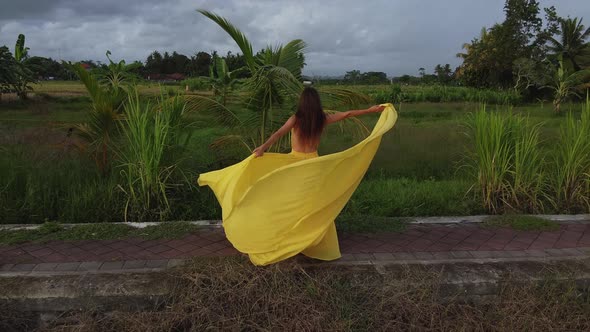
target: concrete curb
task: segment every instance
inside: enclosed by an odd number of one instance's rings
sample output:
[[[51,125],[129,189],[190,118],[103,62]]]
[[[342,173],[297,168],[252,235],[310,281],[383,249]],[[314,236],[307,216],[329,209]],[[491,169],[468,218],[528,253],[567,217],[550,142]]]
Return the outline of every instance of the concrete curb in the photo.
[[[474,216],[461,216],[439,217],[421,217],[407,218],[410,224],[463,224],[480,223],[484,222],[486,218],[494,216],[488,215],[478,215]],[[559,222],[590,223],[590,214],[580,214],[576,215],[529,215],[544,219]],[[0,230],[34,230],[40,228],[41,224],[0,224]],[[221,220],[200,220],[198,221],[182,221],[198,226],[210,228],[222,228]],[[157,226],[163,222],[115,222],[108,224],[119,225],[125,225],[137,228],[143,228],[151,226]],[[90,225],[83,223],[65,223],[61,226],[68,227],[72,227],[80,225]],[[390,218],[393,220],[399,220],[399,218]],[[168,221],[172,223],[177,221]]]
[[[534,262],[542,263],[564,261],[577,261],[590,260],[590,248],[567,248],[563,249],[530,250],[516,251],[472,251],[450,252],[403,252],[391,254],[387,253],[357,254],[343,254],[341,259],[328,262],[308,259],[302,255],[291,259],[306,267],[359,266],[374,266],[378,267],[398,265],[437,265],[464,263],[469,264]],[[161,272],[190,263],[195,258],[175,258],[177,259],[153,260],[131,260],[107,262],[77,262],[55,263],[25,264],[10,264],[0,265],[0,278],[73,275],[82,276],[90,274],[113,274]]]
[[[62,272],[54,274],[20,275],[6,275],[0,279],[0,305],[6,305],[17,311],[38,313],[47,317],[57,317],[60,313],[75,310],[98,310],[106,312],[114,310],[133,311],[154,308],[158,305],[165,302],[167,297],[179,283],[179,274],[163,269],[134,269],[117,273],[76,273]],[[371,270],[390,278],[411,284],[420,282],[407,279],[407,272],[413,270],[421,275],[425,272],[429,275],[435,275],[438,281],[441,300],[460,297],[476,301],[496,296],[506,280],[516,283],[523,282],[541,282],[549,277],[553,280],[574,280],[579,288],[586,291],[590,288],[590,256],[573,259],[556,257],[537,261],[524,261],[487,259],[446,261],[438,260],[429,265],[427,261],[418,260],[410,261],[360,261],[354,262],[318,264],[299,262],[300,266],[311,269],[318,268],[344,268],[353,271]]]

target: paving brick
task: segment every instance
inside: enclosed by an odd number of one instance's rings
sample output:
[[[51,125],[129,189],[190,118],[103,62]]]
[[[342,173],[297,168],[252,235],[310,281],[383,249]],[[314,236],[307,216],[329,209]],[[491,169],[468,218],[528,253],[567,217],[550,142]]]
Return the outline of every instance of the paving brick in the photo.
[[[171,249],[170,247],[164,245],[158,244],[158,245],[151,247],[147,248],[147,250],[153,253],[158,254],[167,251]]]
[[[120,241],[111,244],[107,246],[114,249],[119,249],[128,247],[132,246],[136,246],[131,244],[130,244],[125,241]]]
[[[128,245],[128,246],[120,248],[116,251],[127,255],[132,255],[136,253],[144,251],[145,249],[135,245]]]
[[[202,248],[212,251],[220,250],[221,249],[226,248],[228,245],[225,243],[220,242],[216,242],[203,247]]]
[[[452,248],[452,251],[473,251],[478,249],[480,245],[478,244],[466,244],[462,243]]]
[[[94,242],[89,242],[81,243],[77,246],[81,249],[89,251],[92,251],[96,249],[104,246],[102,243],[93,241]]]
[[[453,246],[459,244],[464,238],[464,237],[457,239],[446,237],[445,237],[438,240],[437,243],[447,244]]]
[[[505,246],[503,249],[506,250],[524,250],[528,249],[529,245],[529,244],[524,243],[516,241],[513,241]]]
[[[102,254],[108,253],[113,251],[113,249],[107,246],[106,246],[102,245],[104,246],[98,247],[92,250],[92,253],[99,255],[104,255]]]
[[[163,258],[170,259],[177,258],[184,254],[184,253],[178,250],[174,249],[170,249],[170,250],[163,252],[162,251],[159,255]]]
[[[38,257],[42,257],[55,253],[55,251],[49,248],[41,248],[33,251],[29,251],[29,253],[33,256]]]
[[[190,255],[199,257],[200,256],[207,256],[212,254],[212,251],[205,248],[198,248],[189,252]]]
[[[478,249],[478,251],[499,251],[503,250],[505,246],[504,244],[490,243],[483,243]]]
[[[454,247],[451,245],[440,243],[435,243],[429,247],[427,251],[432,252],[445,252],[449,251]]]
[[[25,251],[17,248],[13,248],[13,249],[6,251],[3,253],[2,254],[3,257],[14,257],[23,255],[27,254]]]
[[[185,253],[195,249],[200,247],[199,246],[195,244],[190,243],[186,243],[178,246],[173,246],[172,248],[182,252]]]
[[[414,251],[424,251],[434,243],[432,241],[420,239],[420,240],[415,241],[406,246],[408,247],[407,248]]]
[[[481,258],[512,257],[530,257],[590,255],[590,224],[579,224],[567,223],[561,225],[560,231],[552,232],[518,232],[507,228],[493,229],[484,229],[474,225],[413,225],[404,233],[360,234],[340,234],[340,244],[343,254],[342,260],[351,259],[371,260],[462,259],[477,257]],[[100,261],[107,261],[105,268],[120,268],[132,266],[132,261],[146,261],[146,267],[155,266],[166,267],[169,259],[186,258],[197,256],[222,256],[239,254],[227,240],[222,230],[203,230],[196,234],[190,234],[182,239],[164,240],[145,240],[137,238],[121,240],[103,241],[96,240],[69,242],[54,241],[41,244],[34,243],[0,247],[0,266],[4,270],[13,266],[1,264],[15,264],[15,266],[26,266],[38,263],[37,269],[49,269],[61,266],[70,266],[76,261],[78,271],[102,269]]]
[[[228,256],[237,255],[239,252],[235,249],[232,247],[228,247],[217,251],[216,254],[219,256]]]

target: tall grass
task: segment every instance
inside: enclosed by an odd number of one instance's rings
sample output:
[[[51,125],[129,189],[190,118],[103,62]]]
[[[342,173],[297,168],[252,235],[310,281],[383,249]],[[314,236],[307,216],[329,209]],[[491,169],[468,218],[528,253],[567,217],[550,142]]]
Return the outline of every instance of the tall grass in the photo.
[[[136,90],[130,96],[124,112],[125,120],[122,129],[125,138],[124,147],[121,152],[123,184],[119,186],[127,196],[127,202],[125,210],[125,220],[131,215],[132,219],[141,220],[151,217],[156,217],[161,220],[169,213],[170,207],[167,191],[171,185],[170,181],[177,164],[172,159],[166,162],[166,153],[178,142],[179,138],[177,134],[184,111],[184,104],[175,98],[171,101],[162,98],[156,108],[148,103],[142,104]]]
[[[478,201],[476,197],[465,195],[469,189],[470,183],[464,180],[424,181],[403,178],[399,179],[384,177],[373,176],[362,181],[343,211],[340,218],[344,219],[357,218],[363,216],[390,217],[438,216],[443,215],[450,216],[479,214],[483,211],[478,205]]]
[[[561,212],[570,212],[568,213],[590,210],[590,192],[589,188],[590,182],[590,101],[588,98],[579,120],[576,120],[572,114],[568,114],[560,129],[560,137],[554,157],[554,171],[552,184],[554,203],[556,208]]]
[[[542,201],[546,195],[545,179],[543,175],[544,157],[539,145],[540,125],[532,126],[528,119],[487,112],[484,105],[479,112],[475,113],[470,124],[470,136],[473,142],[473,149],[468,158],[471,165],[476,182],[475,186],[478,190],[484,208],[493,213],[505,212],[509,210],[523,212],[539,212],[543,210],[543,205]]]
[[[121,194],[116,190],[116,178],[112,177],[106,178],[100,175],[90,160],[81,157],[77,154],[61,156],[43,151],[33,151],[29,148],[13,146],[4,151],[0,163],[0,223],[39,223],[45,220],[54,220],[82,222],[122,221],[121,214],[123,207]]]

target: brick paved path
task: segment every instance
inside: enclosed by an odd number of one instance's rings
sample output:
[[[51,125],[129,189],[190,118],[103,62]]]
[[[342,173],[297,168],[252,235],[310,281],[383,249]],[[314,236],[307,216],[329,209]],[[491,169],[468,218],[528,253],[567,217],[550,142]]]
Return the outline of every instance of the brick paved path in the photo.
[[[366,235],[350,234],[340,234],[340,243],[344,261],[351,260],[413,260],[494,258],[558,256],[562,255],[577,256],[590,255],[590,223],[562,223],[559,231],[549,232],[521,232],[508,229],[485,229],[476,224],[426,225],[411,225],[404,233],[390,233]],[[198,233],[189,235],[181,239],[167,240],[144,240],[140,239],[75,241],[69,242],[56,241],[40,244],[31,243],[9,246],[0,246],[0,271],[29,270],[44,268],[51,270],[61,267],[65,270],[79,270],[80,266],[101,265],[121,268],[124,264],[145,266],[164,264],[169,260],[188,258],[198,256],[223,256],[239,254],[226,239],[221,229],[205,229]]]

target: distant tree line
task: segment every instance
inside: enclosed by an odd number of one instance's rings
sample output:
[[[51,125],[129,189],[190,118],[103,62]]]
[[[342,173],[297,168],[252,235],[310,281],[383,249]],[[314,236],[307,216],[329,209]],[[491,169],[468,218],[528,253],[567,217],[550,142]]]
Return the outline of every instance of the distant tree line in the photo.
[[[475,87],[488,88],[513,89],[528,97],[553,95],[556,112],[563,100],[575,95],[582,96],[590,86],[590,28],[585,28],[581,18],[560,17],[554,7],[543,8],[544,20],[541,15],[541,8],[537,0],[506,0],[504,7],[505,19],[489,28],[484,27],[477,38],[463,45],[464,52],[456,54],[464,62],[456,69],[455,76],[463,85]]]

